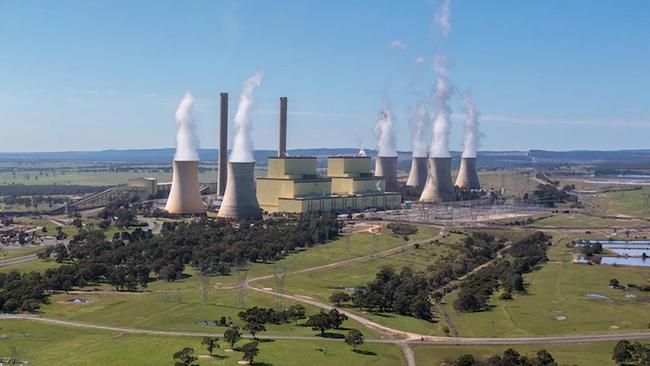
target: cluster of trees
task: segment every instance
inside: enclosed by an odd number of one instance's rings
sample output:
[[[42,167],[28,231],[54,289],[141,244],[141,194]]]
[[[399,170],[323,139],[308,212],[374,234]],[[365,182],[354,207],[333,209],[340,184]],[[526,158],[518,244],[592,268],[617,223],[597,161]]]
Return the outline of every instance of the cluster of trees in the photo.
[[[18,205],[36,209],[40,206],[44,204],[51,208],[56,204],[63,204],[67,199],[63,197],[49,196],[45,196],[40,195],[36,196],[5,196],[0,199],[0,201],[7,205]]]
[[[612,359],[619,365],[632,366],[641,366],[650,365],[650,345],[644,344],[637,342],[632,343],[626,340],[623,340],[618,342],[613,351]]]
[[[117,201],[106,207],[96,215],[103,221],[98,225],[103,229],[108,228],[113,221],[117,228],[124,228],[136,225],[137,223],[137,208],[129,202],[121,201]]]
[[[310,327],[314,330],[320,332],[321,336],[323,336],[327,330],[334,329],[340,329],[340,326],[349,318],[344,314],[340,313],[337,309],[332,309],[328,312],[323,311],[322,309],[319,313],[309,316],[305,324],[305,325]]]
[[[395,236],[406,236],[413,235],[418,232],[418,228],[415,226],[410,224],[404,223],[388,223],[387,228],[391,230]]]
[[[340,290],[331,294],[330,301],[338,305],[350,302],[354,306],[366,309],[369,311],[392,312],[417,318],[432,321],[433,317],[430,298],[438,298],[444,296],[442,288],[453,280],[467,273],[478,266],[494,258],[503,246],[503,241],[497,240],[492,235],[478,232],[467,236],[455,253],[451,253],[439,260],[436,265],[428,266],[424,272],[414,272],[410,267],[404,267],[398,274],[390,267],[382,268],[373,281],[357,289],[350,295]]]
[[[587,257],[591,257],[596,254],[600,254],[603,252],[603,248],[601,243],[599,242],[584,242],[580,248],[580,252],[587,256]]]
[[[473,312],[484,311],[488,309],[490,296],[500,287],[504,288],[501,299],[512,299],[512,292],[521,292],[525,291],[522,274],[529,272],[540,263],[547,260],[546,255],[547,248],[550,244],[550,236],[541,232],[537,232],[513,244],[506,252],[504,257],[470,275],[461,285],[458,296],[453,305],[456,310],[463,312]]]
[[[81,229],[72,239],[68,245],[60,244],[54,247],[48,247],[39,257],[45,260],[55,260],[64,264],[56,268],[49,269],[37,277],[30,285],[42,290],[68,290],[96,283],[109,283],[119,290],[133,291],[147,286],[148,282],[157,279],[173,281],[180,277],[186,265],[191,265],[206,274],[227,273],[231,266],[241,266],[248,262],[276,260],[300,248],[321,243],[336,237],[339,231],[338,223],[332,215],[312,218],[307,217],[296,220],[280,219],[271,221],[234,223],[223,221],[212,221],[205,219],[190,223],[165,223],[161,235],[153,236],[151,232],[137,228],[132,232],[116,233],[109,242],[102,231]],[[34,310],[44,301],[44,297],[35,295],[27,308]],[[10,288],[0,283],[0,292]]]
[[[184,347],[183,349],[173,354],[174,366],[197,366],[198,357],[194,353],[194,349],[189,347]],[[253,341],[243,345],[237,350],[242,352],[242,359],[250,364],[253,364],[254,360],[259,354],[258,341]],[[210,356],[214,356],[213,352],[216,348],[220,348],[218,341],[219,341],[218,337],[203,337],[201,344],[207,348],[205,349],[209,352]],[[231,349],[234,345],[241,337],[240,333],[234,342],[226,341],[231,344]]]
[[[306,310],[303,305],[293,305],[286,309],[282,310],[269,309],[256,307],[250,308],[247,309],[238,313],[238,317],[245,323],[243,329],[249,333],[255,338],[257,333],[266,331],[265,325],[270,324],[281,324],[293,322],[297,322],[300,320],[305,319]]]
[[[363,287],[357,288],[347,301],[351,300],[353,305],[370,311],[389,312],[412,316],[421,319],[432,320],[429,297],[427,277],[423,272],[414,272],[406,266],[398,274],[390,267],[384,267],[376,275],[375,280]],[[333,301],[339,303],[346,298],[340,294],[331,296]]]
[[[487,359],[483,360],[476,359],[472,354],[465,354],[454,361],[453,365],[456,366],[557,366],[557,364],[550,353],[543,349],[538,351],[535,357],[530,358],[520,354],[511,348],[504,352],[501,356],[495,355]]]
[[[32,312],[38,309],[40,305],[46,300],[46,296],[44,292],[43,280],[41,275],[36,272],[31,272],[27,274],[16,271],[12,271],[8,273],[0,273],[0,303],[0,309],[4,312],[14,312],[19,311]]]
[[[576,188],[573,186],[566,186],[560,189],[557,184],[539,184],[528,199],[533,202],[539,204],[549,207],[555,207],[559,203],[567,203],[578,204],[578,197],[569,193]]]
[[[0,196],[10,196],[14,197],[31,196],[45,196],[68,195],[74,195],[96,193],[108,188],[104,186],[66,185],[59,185],[55,184],[51,185],[35,185],[13,184],[8,185],[0,185]]]
[[[637,285],[633,283],[629,283],[626,285],[622,285],[619,280],[614,278],[609,281],[609,286],[613,288],[620,289],[634,288],[640,291],[646,292],[650,292],[650,286],[646,285]]]

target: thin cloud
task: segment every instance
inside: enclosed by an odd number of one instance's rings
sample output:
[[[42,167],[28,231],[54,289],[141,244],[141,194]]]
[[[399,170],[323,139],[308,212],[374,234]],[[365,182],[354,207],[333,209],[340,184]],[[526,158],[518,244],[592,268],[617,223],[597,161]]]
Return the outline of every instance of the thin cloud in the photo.
[[[400,40],[394,40],[389,43],[389,48],[394,49],[401,50],[399,51],[404,51],[408,49],[408,45],[402,41]]]
[[[435,23],[439,26],[444,37],[448,36],[451,27],[450,20],[450,4],[451,0],[443,0],[442,4],[440,8],[436,13],[434,17]]]
[[[416,65],[420,65],[425,63],[426,61],[427,60],[423,57],[417,57],[414,62]]]

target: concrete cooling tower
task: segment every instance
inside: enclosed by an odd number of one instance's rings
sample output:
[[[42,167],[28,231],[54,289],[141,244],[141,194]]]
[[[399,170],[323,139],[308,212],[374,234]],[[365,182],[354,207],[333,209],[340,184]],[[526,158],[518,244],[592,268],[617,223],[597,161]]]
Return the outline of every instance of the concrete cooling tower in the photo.
[[[454,189],[451,176],[451,158],[429,158],[429,171],[426,183],[419,201],[434,203],[452,201],[454,197]]]
[[[261,219],[261,210],[257,199],[254,174],[255,162],[228,162],[228,173],[226,187],[221,206],[218,213],[218,217],[237,219]]]
[[[175,161],[173,163],[173,174],[172,185],[166,205],[165,210],[171,213],[182,214],[198,214],[205,213],[205,207],[202,202],[199,190],[198,173],[198,161]]]
[[[376,158],[375,175],[377,177],[383,177],[385,182],[385,192],[400,192],[400,187],[397,178],[397,156],[391,157],[383,157],[379,156]]]
[[[427,157],[413,157],[409,176],[406,185],[413,187],[422,187],[425,185],[427,178]]]
[[[476,158],[466,158],[462,157],[461,161],[459,173],[455,183],[455,186],[466,189],[480,189],[480,185],[476,167]]]

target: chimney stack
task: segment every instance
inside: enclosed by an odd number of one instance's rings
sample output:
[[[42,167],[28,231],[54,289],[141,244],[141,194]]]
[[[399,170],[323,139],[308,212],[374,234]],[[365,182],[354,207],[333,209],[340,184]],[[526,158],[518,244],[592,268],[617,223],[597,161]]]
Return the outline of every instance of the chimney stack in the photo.
[[[279,140],[278,157],[282,158],[286,157],[287,153],[286,149],[287,129],[287,97],[280,97],[280,106],[279,129]]]
[[[227,167],[228,159],[227,155],[228,125],[228,93],[220,93],[220,126],[218,168],[217,195],[223,197],[224,193],[225,193],[227,180]]]

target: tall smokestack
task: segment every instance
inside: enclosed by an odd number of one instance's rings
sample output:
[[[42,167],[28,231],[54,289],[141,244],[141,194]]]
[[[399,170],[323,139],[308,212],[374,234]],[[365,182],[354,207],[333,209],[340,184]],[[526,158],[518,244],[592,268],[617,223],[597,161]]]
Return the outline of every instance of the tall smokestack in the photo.
[[[384,178],[385,184],[385,192],[399,192],[400,190],[399,184],[397,178],[397,156],[376,156],[375,176]]]
[[[476,167],[476,158],[462,157],[460,167],[459,173],[455,183],[455,186],[466,189],[480,189],[480,185]]]
[[[426,183],[420,198],[420,201],[425,202],[430,202],[434,203],[452,201],[454,197],[454,190],[451,175],[451,158],[447,157],[433,157],[429,159],[429,172]]]
[[[217,195],[223,197],[225,192],[227,179],[227,167],[228,159],[227,155],[228,125],[228,93],[220,93],[220,137],[218,165],[218,182]]]
[[[280,97],[280,105],[279,128],[279,140],[278,157],[282,158],[286,156],[287,124],[287,97]]]
[[[427,179],[427,158],[423,157],[413,156],[412,161],[410,172],[406,185],[413,187],[418,187],[422,188],[425,184]]]
[[[261,210],[257,200],[254,173],[255,162],[231,162],[228,163],[228,180],[225,193],[217,217],[237,219],[261,219]]]
[[[200,214],[205,212],[205,208],[201,199],[199,190],[198,173],[198,161],[180,160],[173,160],[173,177],[171,190],[165,208],[165,210],[171,213],[184,214]]]

